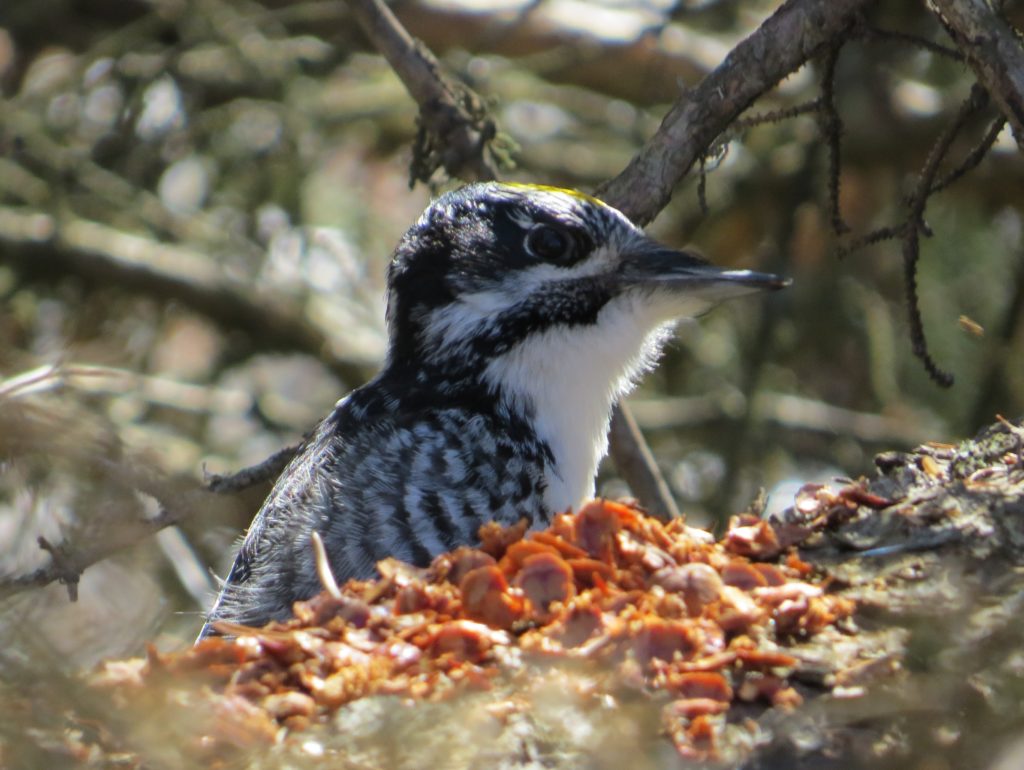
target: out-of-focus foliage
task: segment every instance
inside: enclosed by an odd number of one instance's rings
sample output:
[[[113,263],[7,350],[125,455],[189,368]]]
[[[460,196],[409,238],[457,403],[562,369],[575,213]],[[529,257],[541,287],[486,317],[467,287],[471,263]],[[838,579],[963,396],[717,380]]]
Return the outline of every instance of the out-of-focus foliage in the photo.
[[[6,1],[0,13],[0,429],[28,413],[18,432],[0,432],[0,573],[24,572],[50,560],[35,541],[86,538],[106,517],[141,516],[154,505],[115,476],[122,456],[143,457],[162,473],[190,475],[241,468],[300,438],[344,392],[371,374],[383,351],[383,275],[392,245],[423,208],[431,191],[406,183],[417,112],[386,63],[366,48],[342,2]],[[919,277],[922,314],[933,356],[958,379],[949,391],[934,386],[910,352],[898,243],[882,242],[838,259],[839,240],[831,230],[827,177],[830,155],[813,113],[725,134],[707,162],[705,213],[693,173],[650,230],[669,242],[695,245],[719,263],[778,271],[796,279],[793,288],[770,298],[737,303],[681,328],[678,343],[632,401],[680,503],[696,522],[708,522],[745,504],[764,486],[784,505],[786,481],[866,471],[876,450],[967,436],[999,412],[1015,415],[1024,408],[1024,282],[1020,154],[1006,132],[975,171],[929,200]],[[490,104],[499,127],[520,146],[511,178],[590,189],[623,168],[682,89],[695,82],[774,9],[775,2],[606,2],[587,6],[562,0],[490,4],[435,1],[400,3],[398,16]],[[157,634],[170,646],[189,636],[214,585],[208,570],[225,574],[232,542],[255,509],[264,488],[215,519],[190,520],[86,570],[75,606],[60,585],[24,593],[0,606],[0,667],[71,667],[134,650]],[[834,87],[842,130],[839,190],[842,216],[855,237],[902,218],[904,201],[936,136],[951,119],[974,81],[967,66],[906,40],[865,31],[843,46]],[[882,2],[869,20],[872,29],[907,31],[944,43],[943,32],[922,5]],[[783,82],[754,112],[801,104],[818,96],[820,67],[811,66]],[[995,113],[988,111],[966,125],[949,154],[955,164],[979,142]],[[602,479],[610,494],[623,491],[609,466]]]

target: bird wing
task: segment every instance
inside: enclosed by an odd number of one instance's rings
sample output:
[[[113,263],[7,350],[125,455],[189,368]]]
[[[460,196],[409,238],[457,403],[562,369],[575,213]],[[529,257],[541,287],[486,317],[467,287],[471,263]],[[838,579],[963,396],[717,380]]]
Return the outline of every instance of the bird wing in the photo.
[[[293,601],[310,597],[319,589],[310,541],[313,530],[321,534],[336,581],[372,577],[378,560],[389,556],[420,565],[457,546],[476,542],[479,525],[492,518],[509,525],[525,515],[534,520],[543,514],[543,451],[508,437],[508,430],[491,416],[460,409],[388,411],[368,420],[360,411],[354,416],[343,406],[319,426],[304,449],[285,470],[250,527],[210,616],[254,624],[287,614]]]
[[[317,466],[324,458],[325,419],[317,428],[313,435],[302,447],[278,478],[270,493],[253,519],[243,539],[231,567],[211,608],[197,641],[206,637],[212,630],[212,622],[222,617],[227,607],[237,604],[245,592],[245,586],[252,581],[262,553],[276,546],[282,531],[289,529],[296,514],[307,508],[313,487],[312,482],[317,476],[332,469],[317,470]]]

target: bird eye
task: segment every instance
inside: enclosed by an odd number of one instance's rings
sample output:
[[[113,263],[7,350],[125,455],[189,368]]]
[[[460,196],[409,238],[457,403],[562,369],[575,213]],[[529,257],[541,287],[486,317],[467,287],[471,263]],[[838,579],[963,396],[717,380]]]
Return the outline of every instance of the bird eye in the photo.
[[[524,246],[527,252],[540,259],[554,262],[571,260],[574,250],[574,242],[570,235],[562,229],[550,225],[542,224],[532,228],[525,237]]]

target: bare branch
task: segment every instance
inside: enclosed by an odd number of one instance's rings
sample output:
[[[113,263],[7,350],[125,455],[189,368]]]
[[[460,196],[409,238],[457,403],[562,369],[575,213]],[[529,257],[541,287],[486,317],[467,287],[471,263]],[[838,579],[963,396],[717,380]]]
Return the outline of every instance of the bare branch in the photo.
[[[75,407],[70,399],[48,399],[51,389],[65,387],[69,374],[54,366],[0,382],[0,458],[35,455],[45,457],[47,464],[65,463],[77,476],[108,480],[112,498],[104,504],[110,515],[72,525],[61,542],[39,539],[39,545],[50,554],[50,563],[23,575],[0,575],[0,599],[57,581],[68,586],[70,599],[75,600],[78,579],[86,568],[145,540],[163,528],[174,525],[191,516],[199,516],[230,508],[232,504],[190,478],[171,477],[151,467],[149,461],[126,450],[114,428],[104,420],[92,418],[89,410]],[[155,499],[161,508],[156,516],[146,517],[134,496],[137,491]],[[114,499],[121,494],[120,505]]]
[[[899,224],[880,227],[863,236],[853,239],[842,245],[837,251],[837,255],[842,258],[862,248],[887,240],[893,240],[901,236],[905,228],[904,222]]]
[[[990,4],[984,0],[934,0],[933,4],[940,20],[977,75],[979,83],[984,86],[1009,123],[1018,146],[1024,150],[1024,47],[1019,34],[997,15]]]
[[[905,287],[913,352],[922,362],[931,379],[942,387],[951,387],[954,381],[953,375],[938,366],[929,352],[920,311],[917,287],[917,266],[920,256],[920,233],[926,226],[922,217],[939,167],[954,139],[968,119],[987,104],[988,96],[983,88],[976,84],[967,100],[962,104],[956,117],[939,137],[930,152],[909,200],[909,211],[902,236]]]
[[[824,46],[844,35],[872,0],[789,0],[731,52],[722,64],[706,76],[697,87],[683,94],[671,108],[658,130],[619,176],[599,188],[597,194],[639,224],[649,223],[669,201],[673,189],[721,132],[759,97],[801,66]]]
[[[821,89],[819,122],[828,150],[828,190],[830,219],[833,233],[838,236],[849,232],[849,227],[842,218],[840,199],[841,153],[841,139],[843,127],[835,102],[835,71],[842,45],[838,44],[826,51],[821,81]]]
[[[118,480],[154,497],[161,505],[161,512],[154,518],[104,522],[103,536],[88,537],[55,544],[40,538],[39,545],[51,555],[51,561],[46,565],[24,575],[0,576],[0,601],[28,589],[42,587],[58,581],[68,586],[69,596],[73,602],[77,597],[77,583],[85,569],[147,539],[160,530],[178,523],[189,517],[212,511],[223,505],[223,498],[199,488],[197,484],[186,480],[161,478],[154,472],[146,469],[143,462],[108,462],[108,472]]]
[[[497,171],[486,155],[488,141],[494,138],[495,130],[493,123],[487,118],[483,102],[464,85],[454,83],[445,77],[437,60],[425,45],[411,37],[381,0],[349,0],[349,7],[367,36],[387,60],[420,108],[421,135],[418,141],[418,156],[437,154],[437,160],[451,176],[472,180],[487,180],[497,177]],[[424,159],[418,159],[414,180],[428,181],[433,168],[423,165]]]
[[[618,471],[627,482],[633,493],[651,514],[665,521],[680,515],[669,488],[631,412],[622,403],[613,416],[610,431],[610,453]]]
[[[978,165],[995,143],[1006,122],[1005,117],[998,117],[990,126],[988,131],[981,141],[973,148],[959,165],[933,184],[928,194],[933,194],[942,190],[955,182]]]
[[[963,61],[964,57],[959,51],[937,43],[917,35],[897,30],[889,30],[876,27],[870,27],[864,26],[859,32],[860,37],[868,41],[877,40],[881,42],[892,41],[899,43],[908,44],[928,51],[934,54],[958,61]]]
[[[746,129],[769,123],[776,123],[802,115],[819,111],[822,105],[820,97],[804,103],[788,107],[756,114],[737,119],[732,123],[732,127],[738,130]]]
[[[304,448],[304,441],[300,443],[282,448],[261,462],[230,474],[211,474],[206,477],[206,485],[209,490],[218,494],[231,494],[239,492],[259,484],[274,481],[284,470],[291,461]]]

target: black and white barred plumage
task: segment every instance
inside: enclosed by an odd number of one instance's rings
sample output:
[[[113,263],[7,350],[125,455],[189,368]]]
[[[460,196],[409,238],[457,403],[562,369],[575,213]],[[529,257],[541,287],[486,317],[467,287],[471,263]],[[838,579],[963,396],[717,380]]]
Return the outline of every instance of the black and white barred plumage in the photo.
[[[490,519],[509,525],[525,516],[537,527],[592,495],[596,466],[606,450],[608,421],[613,404],[655,360],[676,319],[699,314],[723,299],[785,284],[773,275],[721,270],[687,253],[670,250],[649,239],[619,212],[583,194],[546,187],[489,183],[468,186],[436,200],[398,244],[388,275],[389,350],[384,367],[374,380],[342,399],[282,475],[253,522],[210,617],[252,625],[289,615],[292,603],[319,591],[310,534],[320,532],[336,579],[371,576],[377,561],[390,555],[423,566],[439,553],[476,541],[479,526]]]

